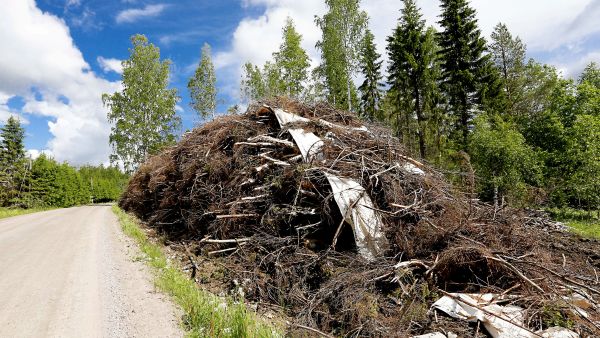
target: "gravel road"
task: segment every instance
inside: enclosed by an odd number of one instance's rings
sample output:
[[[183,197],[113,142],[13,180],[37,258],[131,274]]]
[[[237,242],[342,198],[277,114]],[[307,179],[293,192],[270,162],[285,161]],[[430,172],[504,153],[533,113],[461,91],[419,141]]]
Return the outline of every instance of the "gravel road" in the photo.
[[[165,295],[158,293],[153,285],[151,273],[146,265],[137,259],[142,256],[135,244],[122,233],[116,217],[109,206],[85,206],[37,213],[0,220],[0,337],[180,337],[184,335],[177,325],[180,314]]]

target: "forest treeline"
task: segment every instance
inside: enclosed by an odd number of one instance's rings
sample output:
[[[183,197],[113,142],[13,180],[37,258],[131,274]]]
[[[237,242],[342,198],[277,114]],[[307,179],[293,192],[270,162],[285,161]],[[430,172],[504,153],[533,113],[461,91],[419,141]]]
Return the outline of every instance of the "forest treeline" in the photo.
[[[481,198],[499,205],[572,207],[597,210],[600,200],[600,69],[596,63],[590,63],[577,78],[566,78],[555,67],[527,58],[526,45],[501,22],[496,25],[489,39],[482,36],[474,10],[467,0],[440,0],[439,30],[426,23],[416,0],[399,1],[399,18],[396,26],[386,38],[387,69],[383,69],[383,61],[369,27],[369,18],[358,0],[325,0],[328,10],[326,14],[315,17],[315,23],[323,33],[315,47],[320,51],[320,63],[316,67],[302,46],[302,34],[296,30],[293,19],[289,17],[283,28],[281,46],[264,65],[244,64],[240,91],[246,102],[277,96],[286,96],[308,102],[326,101],[339,108],[355,112],[363,119],[387,124],[402,142],[411,156],[420,157],[435,165],[466,190],[476,190]],[[176,89],[168,89],[169,60],[160,61],[160,50],[140,34],[132,37],[130,59],[123,61],[123,91],[103,96],[112,128],[110,141],[113,148],[113,160],[123,162],[127,172],[133,172],[147,156],[174,142],[181,122],[174,108],[179,99]],[[188,85],[191,107],[201,119],[211,116],[217,108],[216,78],[209,44],[204,44],[198,66]],[[234,104],[227,112],[237,113],[240,106]]]
[[[118,199],[129,177],[115,167],[91,166],[84,166],[76,168],[66,163],[60,163],[42,153],[36,160],[26,156],[24,145],[24,138],[25,132],[18,119],[11,116],[0,130],[0,207],[42,208],[53,207],[67,207],[95,202],[106,202]]]

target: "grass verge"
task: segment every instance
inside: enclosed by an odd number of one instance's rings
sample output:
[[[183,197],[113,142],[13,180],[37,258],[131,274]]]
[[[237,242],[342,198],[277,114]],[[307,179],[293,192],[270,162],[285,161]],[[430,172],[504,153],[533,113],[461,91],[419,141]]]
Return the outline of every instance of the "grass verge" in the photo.
[[[50,210],[49,208],[32,208],[28,209],[14,208],[0,208],[0,219],[10,217],[27,214],[43,211]]]
[[[576,233],[584,237],[600,239],[600,221],[586,221],[570,220],[565,223]]]
[[[563,222],[572,229],[572,231],[584,237],[600,239],[600,213],[597,211],[591,212],[568,208],[563,208],[561,209],[549,209],[548,211],[553,219]]]
[[[191,280],[178,269],[170,265],[159,246],[151,242],[141,229],[138,222],[132,217],[127,214],[117,206],[113,204],[113,212],[117,215],[124,233],[135,240],[143,253],[147,256],[149,265],[153,268],[156,275],[156,284],[159,289],[170,295],[173,299],[184,311],[183,325],[187,331],[187,337],[283,337],[280,329],[263,322],[252,312],[247,309],[243,301],[236,301],[219,297],[198,288],[195,283]]]

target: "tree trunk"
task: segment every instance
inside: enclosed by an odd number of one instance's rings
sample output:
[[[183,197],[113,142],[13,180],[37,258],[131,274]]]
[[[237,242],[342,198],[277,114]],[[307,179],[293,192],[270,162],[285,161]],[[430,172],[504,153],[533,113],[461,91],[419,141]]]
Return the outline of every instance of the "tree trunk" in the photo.
[[[467,103],[466,92],[461,99],[462,103],[461,112],[461,124],[463,143],[463,150],[468,153],[468,136],[469,128],[468,124],[469,116]]]
[[[418,130],[419,146],[420,157],[425,160],[426,152],[425,137],[425,133],[423,129],[423,125],[424,119],[421,107],[419,90],[416,87],[414,93],[416,99],[415,103],[416,103],[417,126]]]
[[[351,111],[352,111],[351,95],[350,74],[349,70],[347,70],[347,92],[348,106],[348,110]]]
[[[494,185],[494,194],[493,198],[494,202],[494,210],[497,211],[498,209],[498,186],[495,182]]]

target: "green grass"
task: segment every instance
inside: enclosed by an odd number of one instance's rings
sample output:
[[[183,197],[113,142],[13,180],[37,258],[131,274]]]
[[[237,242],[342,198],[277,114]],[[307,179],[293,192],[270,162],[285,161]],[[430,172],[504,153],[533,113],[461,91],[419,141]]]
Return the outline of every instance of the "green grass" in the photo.
[[[170,295],[177,304],[183,309],[184,315],[183,325],[187,331],[187,337],[283,337],[282,330],[259,319],[254,312],[248,310],[243,301],[236,301],[230,298],[218,297],[197,287],[195,283],[174,266],[170,265],[159,246],[151,242],[133,217],[128,215],[115,204],[112,210],[118,217],[125,234],[135,239],[141,250],[146,256],[149,265],[153,267],[156,274],[156,284],[159,289]]]
[[[573,220],[569,221],[565,221],[567,225],[572,228],[573,232],[574,232],[584,237],[600,239],[600,221],[582,221]]]
[[[570,227],[572,231],[584,237],[600,239],[600,217],[597,211],[593,212],[568,208],[556,209],[547,209],[553,219],[563,222]]]
[[[27,214],[43,211],[50,210],[49,208],[32,208],[28,209],[14,208],[0,208],[0,219],[10,217]]]

